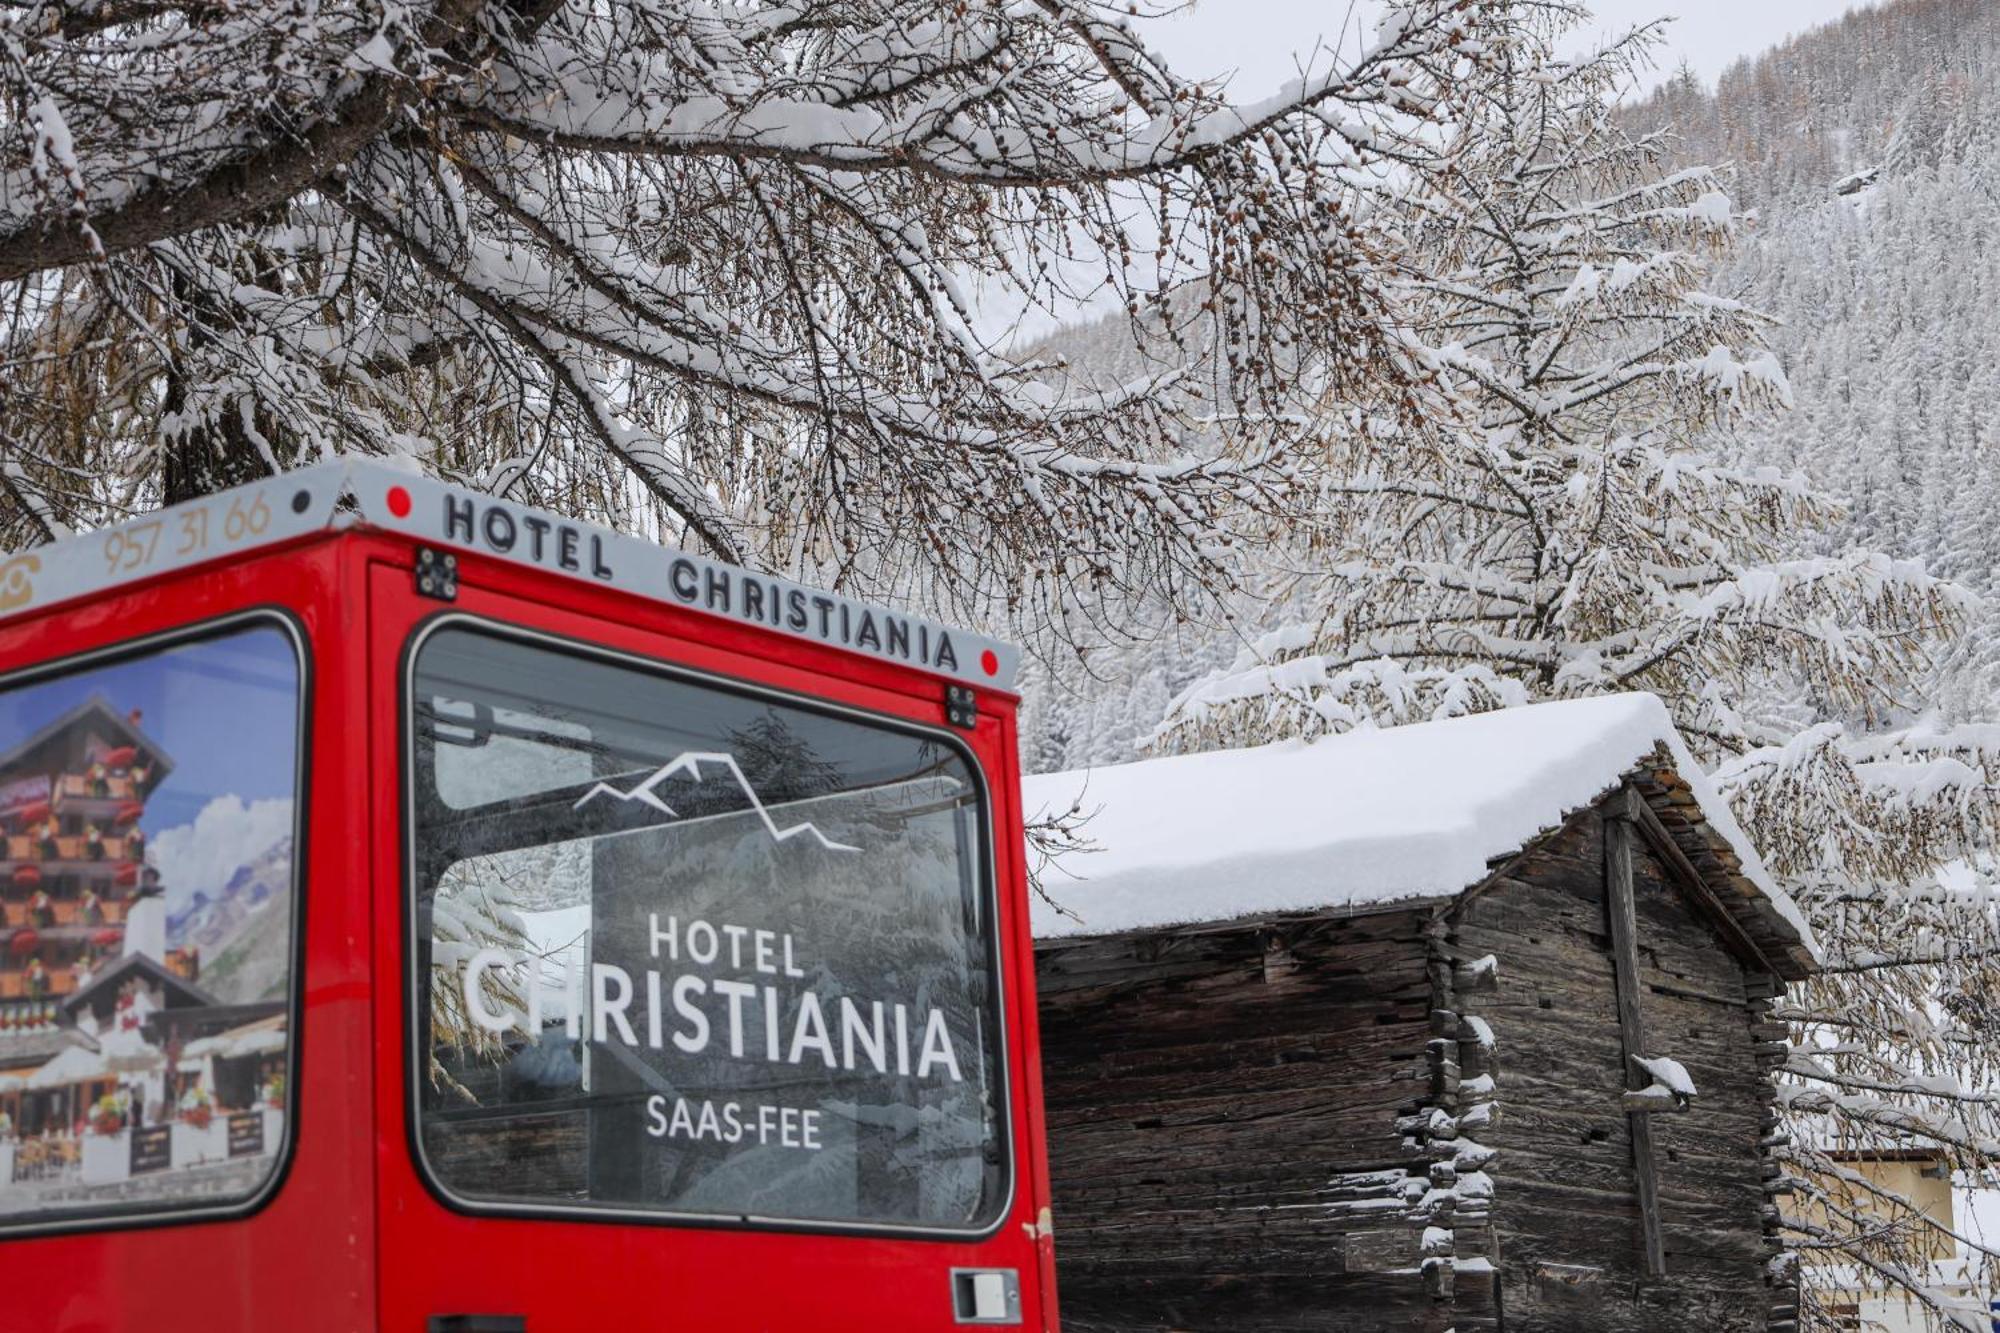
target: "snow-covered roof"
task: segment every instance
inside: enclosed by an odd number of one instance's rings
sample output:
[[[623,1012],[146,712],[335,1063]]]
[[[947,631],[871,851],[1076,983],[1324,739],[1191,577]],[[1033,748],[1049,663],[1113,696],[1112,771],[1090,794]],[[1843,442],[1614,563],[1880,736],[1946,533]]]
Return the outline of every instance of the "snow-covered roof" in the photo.
[[[1660,700],[1649,694],[1626,694],[1536,705],[1395,728],[1356,731],[1320,740],[1163,758],[1025,779],[1024,808],[1030,819],[1079,805],[1091,817],[1082,832],[1096,850],[1067,857],[1043,885],[1073,917],[1036,900],[1032,924],[1038,938],[1090,935],[1275,913],[1364,907],[1451,897],[1487,878],[1490,860],[1509,854],[1605,794],[1642,760],[1663,749],[1693,795],[1709,830],[1720,837],[1778,933],[1812,950],[1810,931],[1792,900],[1779,888],[1681,740]]]

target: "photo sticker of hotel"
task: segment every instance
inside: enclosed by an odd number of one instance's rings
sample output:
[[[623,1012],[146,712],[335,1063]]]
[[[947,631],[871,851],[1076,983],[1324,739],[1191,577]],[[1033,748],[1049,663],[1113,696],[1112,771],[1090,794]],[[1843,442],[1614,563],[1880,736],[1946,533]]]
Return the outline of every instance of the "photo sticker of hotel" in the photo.
[[[0,756],[0,1115],[0,1224],[126,1201],[240,1194],[256,1188],[281,1140],[287,1017],[282,999],[227,1004],[201,987],[199,948],[169,948],[166,899],[140,827],[150,797],[170,778],[174,761],[144,732],[141,715],[94,694]]]

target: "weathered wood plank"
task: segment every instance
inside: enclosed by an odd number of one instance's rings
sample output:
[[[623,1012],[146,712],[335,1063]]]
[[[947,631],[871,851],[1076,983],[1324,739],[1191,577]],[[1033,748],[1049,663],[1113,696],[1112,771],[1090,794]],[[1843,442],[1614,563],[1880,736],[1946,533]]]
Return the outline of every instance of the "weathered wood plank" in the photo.
[[[1623,789],[1604,828],[1606,897],[1615,961],[1615,997],[1628,1068],[1627,1086],[1636,1090],[1651,1082],[1636,1060],[1647,1053],[1639,993],[1640,987],[1633,880],[1632,845],[1634,830],[1631,811],[1639,804],[1637,794]],[[1662,1236],[1658,1181],[1650,1114],[1638,1111],[1629,1118],[1636,1186],[1639,1197],[1648,1275],[1656,1278],[1666,1276],[1665,1250]]]

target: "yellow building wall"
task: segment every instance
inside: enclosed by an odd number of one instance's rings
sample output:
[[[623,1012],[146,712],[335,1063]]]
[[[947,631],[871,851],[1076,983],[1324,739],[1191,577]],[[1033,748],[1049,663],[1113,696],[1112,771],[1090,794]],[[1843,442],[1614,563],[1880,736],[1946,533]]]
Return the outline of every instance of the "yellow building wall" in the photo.
[[[1948,1165],[1936,1158],[1909,1159],[1860,1159],[1843,1162],[1844,1169],[1863,1177],[1879,1189],[1911,1201],[1923,1215],[1940,1223],[1947,1231],[1923,1230],[1924,1251],[1930,1259],[1949,1259],[1956,1249],[1949,1233],[1954,1220],[1952,1187]],[[1875,1197],[1864,1187],[1835,1177],[1815,1175],[1815,1183],[1841,1202],[1845,1209],[1889,1221],[1895,1210],[1889,1202]],[[1800,1200],[1800,1211],[1807,1220],[1842,1231],[1848,1228],[1828,1221],[1826,1209],[1815,1201]],[[1816,1254],[1809,1261],[1841,1263],[1841,1256]]]

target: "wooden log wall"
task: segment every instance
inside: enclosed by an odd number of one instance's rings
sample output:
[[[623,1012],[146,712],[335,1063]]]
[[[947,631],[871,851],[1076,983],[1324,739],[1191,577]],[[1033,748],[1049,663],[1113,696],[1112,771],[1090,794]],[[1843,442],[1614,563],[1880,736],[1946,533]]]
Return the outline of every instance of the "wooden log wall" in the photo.
[[[1590,1330],[1595,1333],[1796,1333],[1796,1294],[1775,1267],[1774,1198],[1786,1186],[1774,1161],[1771,1000],[1783,983],[1742,954],[1744,931],[1712,919],[1714,895],[1693,904],[1647,837],[1628,834],[1642,811],[1617,794],[1632,913],[1626,944],[1635,978],[1621,1023],[1607,894],[1605,813],[1592,808],[1496,868],[1487,884],[1447,904],[1343,917],[1310,917],[1039,943],[1037,951],[1058,1271],[1065,1326],[1074,1333],[1134,1331]],[[1635,1155],[1626,1045],[1681,1062],[1699,1090],[1690,1111],[1648,1113],[1650,1153]],[[1653,1162],[1651,1252],[1635,1156]]]
[[[1060,1300],[1069,1333],[1173,1329],[1230,1331],[1443,1330],[1452,1326],[1451,1269],[1432,1264],[1426,1286],[1425,1243],[1436,1238],[1437,1181],[1457,1169],[1459,1153],[1434,1146],[1425,1130],[1447,1048],[1433,1045],[1435,1001],[1424,911],[1040,943],[1037,955]]]
[[[1777,975],[1754,972],[1746,976],[1750,1029],[1766,1079],[1761,1106],[1759,1153],[1763,1195],[1763,1243],[1771,1301],[1768,1333],[1797,1333],[1801,1325],[1798,1259],[1796,1252],[1787,1252],[1781,1213],[1782,1200],[1796,1188],[1783,1155],[1791,1140],[1779,1129],[1774,1072],[1787,1060],[1789,1026],[1773,1017],[1774,1004],[1784,996],[1785,982]]]
[[[1460,906],[1443,949],[1459,961],[1491,955],[1498,960],[1491,991],[1458,1002],[1492,1032],[1498,1113],[1479,1142],[1490,1151],[1492,1245],[1498,1253],[1499,1303],[1507,1329],[1731,1333],[1766,1333],[1780,1298],[1767,1281],[1764,1149],[1771,1090],[1757,1046],[1765,1009],[1748,993],[1768,982],[1724,947],[1714,927],[1692,909],[1643,840],[1634,840],[1632,857],[1640,1004],[1649,1056],[1669,1056],[1684,1065],[1700,1093],[1691,1111],[1649,1115],[1665,1274],[1649,1277],[1630,1119],[1620,1102],[1627,1081],[1605,897],[1605,823],[1589,811]]]
[[[1429,1100],[1423,1112],[1405,1122],[1413,1146],[1426,1162],[1429,1188],[1416,1209],[1426,1225],[1422,1273],[1427,1291],[1438,1301],[1450,1300],[1454,1333],[1501,1329],[1497,1274],[1497,1238],[1492,1224],[1494,1151],[1486,1142],[1498,1110],[1494,1032],[1483,1017],[1461,1011],[1497,983],[1498,959],[1491,955],[1469,955],[1453,945],[1448,913],[1440,913],[1427,924],[1428,966],[1432,987]]]

